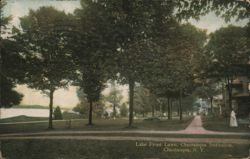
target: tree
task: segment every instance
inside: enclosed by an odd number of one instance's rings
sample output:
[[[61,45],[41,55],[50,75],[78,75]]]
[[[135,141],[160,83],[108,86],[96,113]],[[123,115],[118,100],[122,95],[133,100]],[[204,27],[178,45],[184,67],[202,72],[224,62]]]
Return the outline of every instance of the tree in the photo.
[[[227,89],[229,101],[229,108],[231,111],[232,107],[232,82],[237,72],[233,67],[237,64],[247,64],[249,60],[249,57],[250,53],[249,48],[246,31],[246,27],[242,28],[243,27],[229,26],[228,27],[219,29],[210,35],[210,40],[207,46],[206,47],[206,53],[210,58],[210,64],[208,68],[207,69],[207,73],[209,77],[220,79],[225,81]]]
[[[77,112],[85,117],[86,116],[88,116],[90,107],[89,108],[89,103],[86,95],[82,89],[78,89],[77,92],[78,99],[80,100],[80,104],[79,102],[73,109],[73,111]],[[103,101],[103,97],[101,97],[99,101],[94,103],[93,104],[93,115],[97,117],[101,117],[103,113],[103,107],[104,103]]]
[[[56,10],[52,7],[42,7],[35,11],[31,10],[27,16],[20,18],[22,31],[18,32],[16,38],[18,42],[22,44],[24,50],[22,54],[25,58],[25,78],[23,82],[30,87],[41,91],[48,96],[50,100],[49,105],[50,110],[49,113],[49,124],[48,128],[51,129],[53,128],[52,122],[53,106],[53,101],[54,93],[57,89],[62,88],[66,88],[70,82],[69,78],[72,74],[74,70],[69,50],[65,46],[65,35],[68,31],[63,26],[67,24],[71,17],[70,15],[66,15],[64,12]]]
[[[111,28],[108,22],[104,7],[98,3],[93,2],[89,0],[81,1],[82,9],[75,10],[75,17],[81,22],[78,24],[79,29],[75,35],[79,40],[75,43],[75,38],[72,39],[71,43],[76,44],[72,47],[73,51],[73,56],[74,56],[79,74],[76,84],[81,87],[86,95],[87,99],[89,103],[89,120],[88,125],[92,125],[92,118],[93,102],[98,102],[100,99],[102,90],[105,88],[105,84],[110,74],[108,67],[110,63],[109,56],[112,49],[109,38],[110,38],[109,33],[107,30]]]
[[[115,81],[111,81],[110,83],[111,85],[109,94],[105,97],[105,101],[106,101],[112,104],[113,106],[113,118],[116,118],[117,113],[116,110],[119,106],[120,108],[121,102],[121,101],[123,97],[121,93],[121,90],[117,89],[117,83],[116,85]]]
[[[7,27],[11,18],[12,17],[5,17],[3,14],[3,8],[6,4],[5,1],[1,1],[0,4],[0,21],[1,19],[0,28],[0,75],[0,108],[3,107],[11,107],[11,106],[19,104],[21,102],[23,95],[14,90],[16,84],[19,80],[23,78],[22,64],[23,60],[21,55],[19,53],[20,45],[16,43],[13,39],[6,37],[5,38],[1,35],[7,35],[7,32],[9,32],[9,28]]]
[[[180,121],[182,118],[182,97],[191,94],[193,90],[195,85],[194,81],[195,77],[195,71],[196,64],[194,60],[195,55],[202,51],[206,38],[205,31],[198,29],[193,26],[189,24],[185,24],[181,25],[175,22],[174,25],[164,24],[170,29],[164,30],[163,34],[159,37],[155,37],[158,44],[161,49],[160,55],[153,59],[157,62],[153,62],[151,66],[153,71],[149,73],[147,77],[144,81],[146,86],[156,95],[161,98],[168,98],[168,118],[171,118],[170,102],[170,98],[179,97]],[[158,32],[157,28],[154,32]],[[169,28],[174,27],[174,30]]]
[[[58,105],[55,109],[53,115],[54,113],[54,120],[62,120],[63,119],[61,110],[59,106]]]
[[[154,116],[155,109],[158,104],[156,97],[147,89],[142,86],[143,85],[139,85],[135,87],[135,95],[134,100],[135,108],[135,112],[139,113],[143,115],[144,118],[146,114],[147,113],[152,112],[152,116]]]
[[[134,106],[134,94],[135,82],[139,82],[143,77],[143,73],[150,65],[149,61],[150,57],[154,55],[155,48],[154,43],[151,38],[151,26],[155,19],[155,12],[160,8],[166,12],[161,12],[167,17],[171,14],[172,10],[170,6],[161,5],[162,1],[142,1],[138,0],[134,1],[126,0],[121,0],[117,1],[97,1],[106,6],[106,11],[109,15],[112,25],[115,44],[115,51],[112,58],[116,61],[116,68],[118,76],[119,81],[124,84],[125,83],[129,85],[129,127],[131,127],[133,122]]]

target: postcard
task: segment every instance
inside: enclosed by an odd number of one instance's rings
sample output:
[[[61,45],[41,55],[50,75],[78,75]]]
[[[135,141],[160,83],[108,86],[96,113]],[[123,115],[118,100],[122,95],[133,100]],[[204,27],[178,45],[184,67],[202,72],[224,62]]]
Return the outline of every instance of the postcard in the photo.
[[[1,70],[0,91],[0,159],[250,159],[250,1],[182,0],[171,1],[167,0],[0,0],[0,53]]]

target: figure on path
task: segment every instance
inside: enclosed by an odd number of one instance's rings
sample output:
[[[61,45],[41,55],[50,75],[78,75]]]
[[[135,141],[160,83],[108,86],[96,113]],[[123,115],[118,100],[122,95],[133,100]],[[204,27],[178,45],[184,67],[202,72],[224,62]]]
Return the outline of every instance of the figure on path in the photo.
[[[235,112],[234,111],[234,110],[231,111],[230,120],[230,127],[238,127],[238,125]]]

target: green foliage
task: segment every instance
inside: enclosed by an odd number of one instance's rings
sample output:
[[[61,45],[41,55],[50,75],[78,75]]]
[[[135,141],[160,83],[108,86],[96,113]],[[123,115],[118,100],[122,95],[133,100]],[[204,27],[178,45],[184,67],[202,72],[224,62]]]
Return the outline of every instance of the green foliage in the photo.
[[[210,57],[213,57],[212,62],[212,66],[216,67],[216,70],[220,72],[222,76],[229,75],[229,77],[232,72],[228,69],[232,69],[230,67],[234,64],[245,64],[248,62],[249,54],[250,56],[248,41],[247,42],[246,26],[245,28],[233,26],[228,26],[228,27],[220,29],[210,35],[210,40],[207,46],[208,53]]]
[[[18,81],[24,78],[24,73],[22,70],[22,65],[23,61],[21,56],[19,53],[20,45],[14,41],[15,40],[9,38],[7,39],[3,39],[2,34],[5,34],[8,29],[7,27],[11,18],[12,17],[5,17],[3,14],[3,8],[6,4],[6,2],[1,0],[0,5],[0,15],[1,19],[0,28],[0,66],[1,64],[0,71],[0,93],[1,97],[0,102],[0,108],[3,107],[10,107],[12,106],[20,103],[23,97],[23,95],[14,90],[15,86],[17,82]]]
[[[77,106],[73,108],[73,111],[78,113],[82,116],[84,117],[82,118],[87,118],[89,111],[90,107],[88,102],[82,102],[78,104],[77,105]],[[102,117],[104,111],[103,108],[104,105],[100,102],[96,102],[94,103],[93,104],[93,113],[94,117],[100,118],[101,117]]]
[[[65,25],[69,19],[68,15],[51,7],[42,7],[35,11],[30,9],[29,14],[21,18],[21,26],[23,32],[19,33],[16,37],[18,41],[23,44],[24,49],[24,54],[26,62],[26,77],[24,82],[30,87],[40,90],[47,94],[49,90],[50,91],[55,90],[61,87],[66,87],[68,83],[68,77],[72,74],[73,68],[71,64],[69,50],[65,47],[66,43],[65,38],[66,30],[60,27],[60,25]]]
[[[18,93],[18,92],[13,89],[15,86],[12,82],[6,79],[5,77],[1,76],[1,80],[0,91],[1,96],[0,103],[0,108],[4,107],[5,108],[11,107],[11,106],[15,105],[20,104],[21,100],[22,100],[23,94]]]
[[[54,112],[54,120],[62,120],[63,118],[61,110],[59,106],[57,106],[54,111],[53,114]]]
[[[85,117],[86,116],[87,116],[89,108],[88,109],[89,105],[89,104],[85,102],[86,103],[82,102],[78,104],[73,108],[74,113],[75,112],[77,112]]]
[[[148,88],[155,94],[159,97],[178,97],[179,95],[178,90],[183,89],[185,94],[190,94],[194,86],[194,81],[195,69],[197,66],[195,61],[198,53],[201,51],[206,39],[206,34],[204,30],[200,30],[189,24],[179,25],[175,23],[175,31],[165,30],[167,36],[155,37],[159,42],[159,46],[162,48],[160,54],[162,56],[156,56],[154,59],[155,62],[150,66],[152,70],[143,81]],[[169,42],[165,43],[165,38]],[[169,26],[167,25],[166,27],[171,27]],[[171,38],[171,40],[168,39]]]
[[[124,103],[123,103],[120,108],[120,115],[123,117],[127,117],[128,115],[128,109],[126,104]]]
[[[204,15],[212,11],[216,13],[219,16],[223,17],[226,21],[230,21],[232,18],[241,19],[246,19],[250,17],[250,5],[249,1],[242,1],[228,0],[224,1],[210,0],[200,0],[194,1],[184,0],[180,0],[175,3],[178,7],[179,8],[177,12],[176,13],[176,17],[179,19],[187,19],[191,17],[198,19],[199,19],[200,15]]]
[[[194,90],[194,95],[201,98],[206,99],[210,99],[210,98],[215,96],[221,93],[221,89],[219,83],[216,83],[211,80],[210,81],[208,80],[205,82],[204,82],[202,86],[196,88],[195,92]]]
[[[140,114],[145,115],[150,112],[158,106],[156,105],[160,105],[159,104],[155,95],[151,93],[150,92],[149,90],[145,88],[141,85],[139,85],[135,87],[135,95],[134,99],[135,109],[134,107],[135,112]]]
[[[117,87],[119,86],[114,82],[116,81],[111,81],[110,83],[111,87],[110,85],[110,91],[108,95],[104,97],[105,101],[111,103],[113,107],[113,111],[112,116],[115,117],[116,117],[117,113],[117,111],[116,113],[118,107],[119,109],[121,105],[121,101],[123,97],[121,93],[122,93],[121,90],[120,91]]]

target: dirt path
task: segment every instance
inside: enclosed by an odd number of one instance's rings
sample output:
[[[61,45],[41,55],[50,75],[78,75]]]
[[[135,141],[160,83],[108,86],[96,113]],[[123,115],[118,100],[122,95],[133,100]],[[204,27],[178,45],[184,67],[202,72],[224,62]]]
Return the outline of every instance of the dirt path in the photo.
[[[222,132],[210,131],[203,128],[202,123],[201,116],[196,116],[186,129],[184,130],[179,131],[178,133],[191,134],[216,134],[216,135],[220,134],[224,135],[235,134],[247,134],[245,133],[238,133],[226,132]]]

